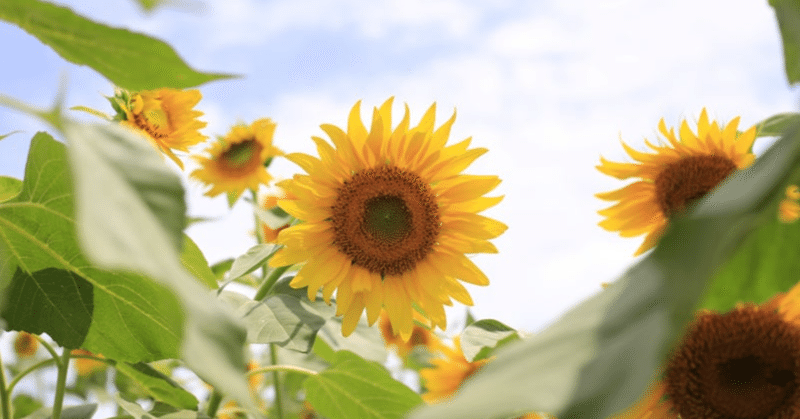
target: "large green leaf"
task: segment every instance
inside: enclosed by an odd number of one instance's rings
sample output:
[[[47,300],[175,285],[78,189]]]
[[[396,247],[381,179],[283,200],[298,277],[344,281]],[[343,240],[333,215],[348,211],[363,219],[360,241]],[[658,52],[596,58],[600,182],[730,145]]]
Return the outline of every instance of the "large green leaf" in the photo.
[[[217,79],[234,77],[226,74],[198,72],[188,66],[168,44],[145,35],[100,24],[78,15],[67,8],[36,0],[0,0],[0,19],[17,25],[49,46],[65,59],[76,64],[89,66],[120,87],[132,90],[144,90],[164,87],[187,88]]]
[[[782,197],[782,189],[800,159],[800,136],[796,128],[779,140],[748,169],[735,173],[713,192],[701,200],[685,217],[675,219],[657,247],[608,288],[569,311],[544,332],[497,351],[495,359],[470,379],[449,403],[427,407],[412,415],[412,419],[482,419],[533,411],[549,412],[561,418],[606,417],[627,407],[639,397],[653,378],[657,369],[691,317],[711,277],[735,252],[764,214],[774,210],[774,199]]]
[[[787,78],[790,84],[794,84],[800,82],[800,0],[769,0],[769,4],[774,8],[782,38],[784,53],[784,61]]]
[[[210,289],[214,289],[218,288],[216,276],[210,267],[206,259],[201,250],[193,240],[188,236],[184,234],[182,251],[180,256],[183,266],[205,285]]]
[[[183,266],[179,258],[184,213],[183,192],[179,177],[164,164],[163,157],[140,135],[117,125],[83,125],[70,121],[65,124],[75,182],[78,232],[82,247],[95,263],[106,268],[140,272],[168,287],[181,302],[186,321],[182,328],[181,357],[194,372],[248,408],[254,407],[243,375],[245,331],[240,322],[199,283]]]
[[[93,298],[93,286],[85,279],[73,272],[54,268],[47,268],[32,273],[28,273],[18,269],[8,294],[8,298],[15,303],[6,306],[2,313],[10,329],[21,330],[37,334],[47,333],[62,346],[72,349],[77,349],[83,344],[92,323],[94,305]]]
[[[198,401],[192,394],[185,390],[171,379],[157,371],[147,364],[143,363],[132,364],[124,363],[116,363],[115,367],[118,372],[124,375],[137,384],[156,400],[158,400],[179,408],[193,410],[197,409]]]
[[[470,362],[487,358],[494,349],[505,345],[519,339],[518,333],[512,328],[494,319],[484,319],[469,324],[460,335],[460,345],[466,360]]]
[[[336,360],[332,367],[306,379],[303,384],[308,402],[322,415],[331,419],[395,419],[403,418],[409,410],[422,403],[420,396],[403,384],[392,378],[388,371],[378,364],[365,360],[350,352],[341,351],[336,353]]]
[[[794,125],[800,122],[800,113],[780,113],[772,116],[756,124],[758,137],[771,136],[780,136]]]
[[[276,245],[262,244],[257,244],[249,249],[242,255],[236,258],[233,262],[227,275],[227,280],[232,281],[237,279],[254,271],[264,265],[270,256],[276,252]]]
[[[52,139],[48,134],[38,133],[32,140],[22,189],[18,196],[0,204],[0,264],[11,266],[28,275],[14,276],[12,283],[45,285],[41,272],[59,272],[59,280],[43,290],[45,296],[57,293],[60,286],[67,292],[81,277],[91,288],[93,296],[93,311],[86,302],[71,308],[61,304],[58,309],[46,306],[39,307],[44,310],[55,310],[48,319],[54,322],[49,328],[58,328],[63,323],[55,322],[59,315],[70,318],[65,322],[74,323],[75,334],[65,330],[52,336],[59,344],[70,347],[79,345],[93,352],[100,353],[110,358],[135,362],[177,357],[183,321],[179,302],[163,287],[140,275],[105,271],[90,264],[80,249],[76,239],[72,183],[64,145]],[[4,315],[12,315],[20,310],[18,301],[10,299],[3,310]],[[81,314],[84,309],[91,313],[91,324],[87,333],[82,331],[86,319]],[[102,199],[97,199],[98,205],[102,205]],[[21,296],[33,294],[22,292]]]

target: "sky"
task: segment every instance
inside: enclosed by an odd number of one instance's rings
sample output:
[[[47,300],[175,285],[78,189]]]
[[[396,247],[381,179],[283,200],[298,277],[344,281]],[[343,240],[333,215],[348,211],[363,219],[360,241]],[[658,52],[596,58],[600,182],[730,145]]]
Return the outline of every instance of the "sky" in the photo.
[[[286,152],[315,153],[311,135],[324,136],[320,123],[345,126],[349,109],[360,99],[364,118],[369,121],[371,109],[394,95],[397,114],[407,102],[415,124],[431,103],[437,102],[437,126],[457,110],[451,143],[472,136],[472,146],[489,148],[466,172],[499,176],[503,181],[494,193],[506,198],[484,214],[508,224],[509,230],[494,242],[500,253],[473,257],[492,282],[488,287],[467,286],[475,302],[473,312],[477,318],[495,318],[519,329],[535,332],[615,278],[636,260],[632,255],[642,238],[625,239],[599,228],[597,211],[605,204],[592,195],[625,185],[596,171],[600,155],[615,161],[625,161],[620,139],[641,150],[644,138],[655,140],[660,118],[672,126],[684,119],[694,122],[703,108],[723,123],[741,115],[743,129],[773,114],[797,109],[797,92],[786,83],[779,34],[774,14],[766,1],[720,0],[633,1],[551,0],[405,0],[375,1],[275,0],[179,1],[173,6],[145,15],[129,0],[74,0],[57,2],[97,21],[145,33],[170,43],[189,64],[198,70],[239,74],[243,77],[200,86],[203,98],[197,108],[205,113],[206,136],[224,135],[233,124],[268,117],[278,123],[274,144]],[[68,76],[67,106],[81,105],[112,112],[103,96],[113,94],[113,85],[91,69],[70,64],[17,27],[0,22],[0,93],[42,106],[50,104],[62,73]],[[212,263],[242,253],[254,244],[252,215],[244,202],[229,210],[224,197],[206,198],[202,186],[184,177],[191,216],[213,217],[214,222],[195,225],[187,230]],[[0,109],[0,134],[22,130],[0,142],[0,175],[22,177],[30,137],[44,126],[18,113]],[[284,179],[300,170],[289,162],[276,161],[273,174]],[[759,140],[755,150],[762,150],[769,141]]]

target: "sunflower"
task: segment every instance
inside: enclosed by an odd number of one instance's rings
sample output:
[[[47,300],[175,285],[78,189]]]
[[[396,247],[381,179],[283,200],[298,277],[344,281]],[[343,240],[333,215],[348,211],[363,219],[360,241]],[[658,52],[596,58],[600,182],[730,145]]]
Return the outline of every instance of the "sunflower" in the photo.
[[[689,418],[718,419],[787,419],[800,417],[800,311],[797,304],[800,287],[796,287],[785,297],[779,296],[760,306],[749,304],[739,304],[731,311],[724,314],[708,311],[701,311],[685,333],[680,344],[669,357],[660,380],[653,384],[641,401],[616,418],[621,419],[666,419]]]
[[[262,220],[261,225],[262,242],[267,243],[274,243],[280,231],[288,227],[290,218],[277,204],[279,199],[295,199],[294,196],[280,189],[278,192],[265,195],[260,199],[260,204],[261,208],[267,211],[271,219],[284,219],[288,222],[278,225],[280,221],[275,224],[275,228]]]
[[[257,190],[260,184],[268,184],[272,178],[265,167],[274,156],[281,155],[281,151],[272,145],[273,136],[276,125],[269,119],[264,118],[255,121],[249,126],[242,124],[234,126],[226,136],[220,139],[204,151],[211,157],[194,156],[195,160],[200,164],[201,168],[194,170],[191,176],[211,186],[205,195],[213,197],[225,192],[229,194],[230,202],[235,202],[245,189]]]
[[[721,126],[715,121],[709,122],[706,110],[702,110],[697,126],[697,135],[693,132],[685,120],[681,124],[678,138],[672,128],[668,130],[663,119],[659,122],[659,130],[669,144],[644,142],[654,151],[650,153],[637,151],[623,142],[622,147],[637,163],[621,163],[608,161],[601,157],[601,163],[597,168],[600,172],[623,180],[631,178],[639,180],[620,189],[595,195],[600,199],[618,202],[610,207],[597,212],[606,218],[598,224],[608,231],[618,231],[622,237],[632,237],[646,234],[644,241],[634,255],[639,255],[655,245],[665,230],[672,216],[685,211],[687,206],[713,189],[733,171],[747,167],[754,161],[755,157],[750,151],[755,138],[756,128],[752,127],[743,133],[737,131],[739,118],[734,118],[729,124]]]
[[[38,350],[39,342],[34,335],[24,331],[20,331],[16,336],[14,342],[14,351],[19,359],[29,358],[34,356]]]
[[[384,309],[378,319],[379,329],[387,347],[395,347],[399,356],[404,360],[415,346],[423,346],[430,349],[438,348],[440,344],[439,338],[428,328],[415,322],[426,323],[427,319],[423,318],[420,314],[414,312],[415,323],[411,335],[409,339],[404,339],[395,332],[393,328],[389,317]]]
[[[204,141],[207,137],[201,134],[199,130],[205,127],[206,123],[197,119],[204,113],[192,109],[203,98],[198,90],[191,90],[183,91],[170,88],[160,88],[162,89],[142,91],[131,94],[125,91],[118,91],[116,96],[110,99],[118,113],[117,119],[121,119],[123,124],[137,129],[145,133],[157,148],[171,159],[183,170],[183,164],[171,150],[187,152],[189,147]]]
[[[780,202],[778,210],[778,220],[784,223],[791,223],[800,218],[800,203],[797,202],[800,197],[800,188],[796,185],[791,185],[787,187],[785,194],[785,198]]]
[[[74,366],[79,376],[87,376],[99,371],[105,371],[107,366],[105,362],[87,358],[74,358]],[[96,354],[84,349],[76,349],[71,351],[71,355],[86,356],[92,356],[102,358],[102,355]]]
[[[481,148],[469,149],[470,139],[446,147],[454,116],[434,131],[435,104],[429,108],[418,125],[410,129],[408,107],[401,122],[392,131],[391,98],[374,110],[370,130],[366,129],[360,117],[360,103],[356,103],[349,115],[347,132],[333,125],[321,125],[334,144],[313,136],[320,158],[298,153],[286,156],[308,173],[277,184],[298,198],[293,200],[283,200],[278,203],[287,213],[305,222],[281,231],[277,240],[283,247],[269,262],[274,267],[305,263],[290,284],[296,288],[307,287],[308,296],[313,301],[320,287],[327,303],[337,289],[337,315],[343,315],[343,336],[352,333],[366,307],[369,325],[375,324],[382,308],[386,309],[393,329],[405,340],[410,339],[413,329],[413,310],[418,309],[436,326],[445,329],[446,321],[443,305],[452,305],[451,298],[468,305],[472,305],[472,298],[459,280],[478,285],[488,285],[488,277],[464,254],[469,253],[494,253],[498,250],[488,240],[498,236],[508,228],[504,224],[477,213],[498,203],[503,197],[483,197],[501,182],[496,176],[465,175],[460,172],[488,150]]]
[[[460,344],[460,336],[453,339],[454,348],[450,348],[446,345],[438,345],[442,356],[431,359],[433,367],[420,370],[420,376],[424,381],[424,386],[428,391],[421,396],[427,403],[436,403],[445,401],[451,397],[468,378],[489,362],[490,358],[472,362],[466,360]]]

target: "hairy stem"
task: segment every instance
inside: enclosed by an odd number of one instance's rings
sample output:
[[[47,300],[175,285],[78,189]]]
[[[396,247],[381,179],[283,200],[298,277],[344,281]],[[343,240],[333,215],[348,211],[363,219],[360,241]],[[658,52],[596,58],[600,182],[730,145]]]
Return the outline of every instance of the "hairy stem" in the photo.
[[[59,419],[62,411],[63,401],[65,392],[67,372],[69,367],[70,354],[70,350],[64,347],[58,366],[58,372],[55,397],[51,417],[53,419]]]
[[[274,269],[264,281],[259,288],[256,293],[254,297],[254,301],[259,301],[265,298],[269,293],[269,292],[278,280],[291,266],[285,266]]]

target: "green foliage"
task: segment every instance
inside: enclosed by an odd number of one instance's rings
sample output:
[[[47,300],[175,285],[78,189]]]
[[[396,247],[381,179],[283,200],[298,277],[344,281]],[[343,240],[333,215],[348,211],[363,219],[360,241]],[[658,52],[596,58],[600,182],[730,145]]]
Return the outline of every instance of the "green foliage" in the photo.
[[[511,342],[518,340],[519,336],[516,330],[494,319],[483,319],[472,323],[464,329],[460,335],[460,345],[466,360],[472,362],[487,358],[492,353],[495,348],[501,347]]]
[[[451,403],[427,407],[413,415],[412,419],[480,419],[512,414],[519,411],[545,411],[560,417],[606,417],[628,407],[642,393],[693,312],[713,275],[734,253],[763,215],[774,209],[773,203],[800,159],[800,135],[796,129],[783,137],[748,169],[735,173],[712,193],[705,197],[683,218],[676,218],[656,249],[634,266],[607,289],[585,301],[568,312],[549,328],[533,337],[499,350],[496,358],[468,381]]]
[[[197,399],[190,393],[181,387],[171,379],[157,371],[147,364],[141,363],[134,364],[122,363],[116,363],[115,366],[117,372],[124,375],[137,384],[155,399],[183,409],[196,410],[198,403]]]
[[[264,265],[264,264],[272,255],[276,250],[276,246],[267,244],[257,244],[249,249],[242,255],[236,258],[233,262],[228,273],[227,277],[229,281],[232,281],[242,277],[254,271]]]
[[[780,136],[794,125],[800,123],[800,113],[780,113],[772,116],[756,124],[758,137]]]
[[[92,403],[82,405],[65,407],[61,413],[60,419],[91,419],[93,416],[98,406],[97,404]]]
[[[233,77],[227,74],[198,72],[188,66],[168,44],[145,35],[100,24],[75,14],[69,9],[37,0],[0,0],[0,19],[17,25],[50,47],[65,59],[76,64],[89,66],[118,86],[135,91],[165,87],[184,88],[196,86],[209,81]]]
[[[180,257],[182,264],[193,276],[199,280],[210,289],[214,289],[218,288],[217,277],[210,267],[206,259],[201,250],[193,240],[184,234],[182,250]]]
[[[14,419],[22,418],[30,415],[41,408],[42,408],[43,404],[38,400],[32,397],[25,394],[21,394],[14,397],[12,402],[13,410],[13,415]]]
[[[336,360],[329,355],[339,351],[348,351],[356,354],[364,359],[382,363],[386,361],[387,355],[384,342],[377,328],[369,326],[364,319],[360,321],[353,333],[346,338],[341,335],[342,323],[341,318],[335,317],[328,320],[318,333],[317,340],[323,343],[321,350],[317,352],[320,356],[328,362],[332,363]]]
[[[9,328],[13,330],[22,330],[37,334],[47,333],[61,346],[71,349],[79,348],[85,340],[92,322],[94,305],[92,284],[77,274],[63,269],[47,268],[32,273],[28,273],[18,269],[15,275],[7,297],[16,304],[7,305],[1,316],[6,319]]]
[[[22,273],[14,276],[14,282],[42,285],[40,275],[43,270],[62,272],[61,277],[73,282],[81,278],[91,285],[93,310],[88,310],[88,302],[69,308],[64,301],[58,305],[61,314],[68,316],[68,324],[75,320],[74,330],[83,330],[85,319],[81,314],[83,310],[89,311],[92,320],[87,332],[80,332],[59,343],[70,347],[81,346],[91,351],[119,360],[135,362],[177,357],[181,335],[182,313],[177,300],[166,289],[139,275],[128,273],[113,273],[98,268],[90,264],[80,249],[76,240],[72,180],[64,146],[45,133],[38,133],[32,140],[22,189],[18,196],[0,204],[0,257],[10,265],[16,265]],[[58,293],[58,287],[67,285],[54,282],[40,298]],[[12,315],[21,308],[16,304],[3,310],[4,315]],[[20,287],[20,297],[30,298],[33,294]],[[50,319],[54,320],[60,316],[51,311]],[[55,310],[42,305],[42,310]],[[48,328],[60,327],[58,323]]]
[[[21,191],[22,187],[22,181],[18,179],[10,177],[4,176],[0,176],[0,202],[5,201],[14,197]]]
[[[230,312],[217,302],[199,282],[187,272],[180,261],[178,251],[183,241],[184,211],[183,190],[178,176],[165,165],[161,156],[145,139],[130,130],[114,125],[82,125],[67,123],[66,130],[75,182],[78,230],[84,249],[99,266],[140,272],[168,287],[173,292],[163,291],[164,295],[178,297],[186,320],[183,324],[183,339],[180,343],[181,358],[202,378],[226,391],[244,407],[250,407],[252,403],[243,377],[245,332]]]
[[[377,364],[367,361],[352,353],[345,351],[336,352],[336,357],[332,367],[312,377],[307,378],[303,384],[308,400],[316,410],[329,419],[384,419],[403,418],[409,410],[422,403],[420,396],[403,384],[393,379],[386,369]]]
[[[795,84],[800,82],[800,0],[769,0],[769,4],[774,8],[782,38],[784,53],[784,61],[787,78],[790,84]]]

